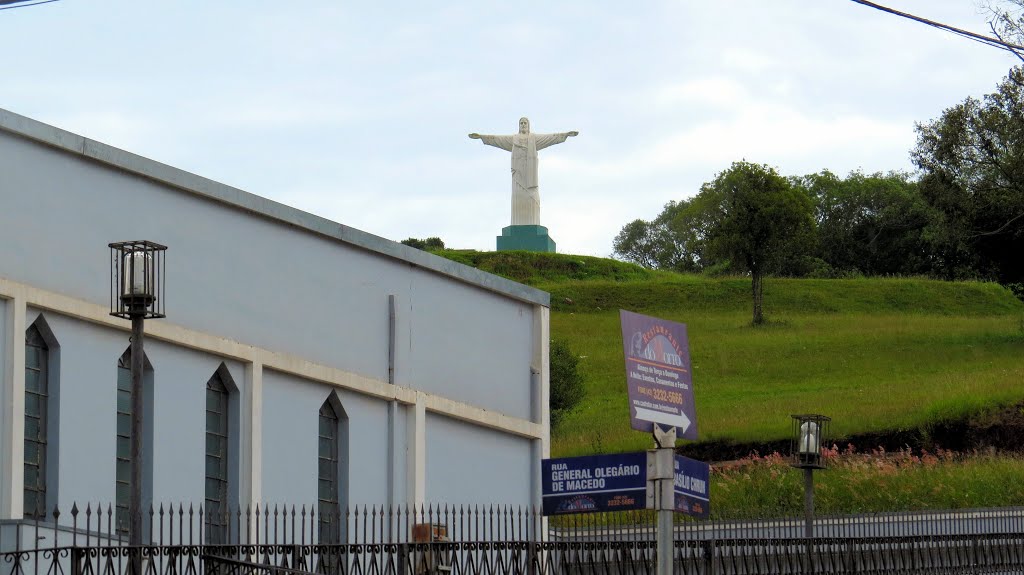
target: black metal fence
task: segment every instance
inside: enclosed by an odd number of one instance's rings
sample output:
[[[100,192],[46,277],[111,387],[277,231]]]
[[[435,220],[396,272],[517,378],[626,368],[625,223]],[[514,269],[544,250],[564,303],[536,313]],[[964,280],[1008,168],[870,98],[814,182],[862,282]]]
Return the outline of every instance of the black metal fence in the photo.
[[[112,507],[90,505],[48,515],[46,520],[0,522],[0,575],[288,575],[306,573],[377,575],[419,575],[452,573],[458,575],[637,575],[654,573],[656,545],[652,514],[641,511],[542,518],[535,509],[492,506],[357,507],[323,518],[315,508],[296,506],[252,507],[210,516],[200,506],[156,506],[143,516],[145,545],[129,546]],[[813,539],[804,538],[802,519],[745,519],[694,521],[679,516],[675,529],[675,574],[893,573],[1024,573],[1024,508],[991,509],[824,517],[815,519]]]

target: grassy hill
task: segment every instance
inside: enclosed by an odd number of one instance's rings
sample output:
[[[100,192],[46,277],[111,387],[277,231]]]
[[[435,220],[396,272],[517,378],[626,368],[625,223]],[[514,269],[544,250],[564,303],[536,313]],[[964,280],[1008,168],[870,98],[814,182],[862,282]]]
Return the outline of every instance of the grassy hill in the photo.
[[[750,326],[750,281],[743,278],[715,278],[654,272],[612,260],[553,254],[457,252],[440,254],[541,288],[552,293],[552,339],[564,339],[579,356],[587,387],[586,399],[553,431],[553,456],[647,449],[651,438],[630,429],[618,315],[620,308],[687,323],[689,332],[699,433],[702,442],[770,442],[788,438],[791,413],[816,412],[832,416],[835,437],[913,429],[925,432],[944,422],[988,413],[1024,401],[1024,304],[998,284],[907,279],[800,280],[768,278],[765,284],[765,312],[770,324],[756,328]]]
[[[637,265],[609,259],[584,256],[527,252],[482,252],[471,250],[441,250],[433,253],[464,264],[529,285],[560,283],[571,283],[579,281],[596,280],[614,281],[647,280],[658,277],[671,277],[677,275],[649,270]]]

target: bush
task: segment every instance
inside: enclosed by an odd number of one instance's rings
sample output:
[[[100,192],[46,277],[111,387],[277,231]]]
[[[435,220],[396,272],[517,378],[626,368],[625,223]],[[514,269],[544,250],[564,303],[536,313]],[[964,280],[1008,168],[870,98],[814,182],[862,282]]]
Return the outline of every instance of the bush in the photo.
[[[583,382],[583,378],[578,369],[579,357],[573,353],[566,342],[562,340],[552,340],[550,346],[549,370],[550,384],[549,404],[551,415],[551,426],[555,426],[566,412],[570,410],[583,399],[585,392]]]
[[[425,251],[435,251],[445,249],[445,244],[439,237],[430,237],[425,239],[411,238],[411,237],[399,242],[402,244]]]
[[[1010,283],[1005,285],[1016,297],[1022,301],[1024,301],[1024,283]]]

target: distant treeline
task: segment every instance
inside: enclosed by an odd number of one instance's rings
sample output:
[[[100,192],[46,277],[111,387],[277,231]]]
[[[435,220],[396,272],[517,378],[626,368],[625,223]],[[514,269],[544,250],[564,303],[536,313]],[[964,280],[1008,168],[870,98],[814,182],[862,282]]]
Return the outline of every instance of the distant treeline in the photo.
[[[655,219],[628,222],[613,241],[616,256],[649,268],[708,273],[751,273],[753,264],[765,274],[798,277],[835,277],[897,275],[922,275],[942,279],[981,279],[998,281],[1024,296],[1024,131],[1024,69],[1014,67],[994,93],[979,99],[970,98],[945,111],[939,119],[916,125],[918,140],[910,155],[919,170],[914,174],[896,172],[868,174],[856,171],[842,178],[828,171],[802,176],[780,177],[772,168],[738,161],[689,199],[669,202]],[[755,243],[769,237],[768,250],[735,250],[737,242]],[[758,261],[740,261],[740,254],[757,256]]]

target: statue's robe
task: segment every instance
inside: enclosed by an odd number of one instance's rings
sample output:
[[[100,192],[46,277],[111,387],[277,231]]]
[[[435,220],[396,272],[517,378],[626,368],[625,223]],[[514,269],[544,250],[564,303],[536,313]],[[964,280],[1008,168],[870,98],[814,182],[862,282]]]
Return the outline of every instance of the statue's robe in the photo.
[[[565,142],[569,133],[541,134],[528,133],[524,134],[518,133],[511,135],[481,135],[480,139],[485,144],[500,148],[512,153],[511,163],[512,185],[511,212],[512,212],[511,225],[540,225],[540,200],[538,182],[538,150],[557,144]]]

